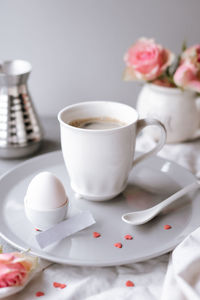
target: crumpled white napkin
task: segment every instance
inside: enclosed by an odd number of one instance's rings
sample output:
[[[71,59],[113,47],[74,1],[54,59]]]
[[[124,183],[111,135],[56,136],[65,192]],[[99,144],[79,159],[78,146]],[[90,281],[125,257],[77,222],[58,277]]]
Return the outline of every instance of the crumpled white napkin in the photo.
[[[198,228],[187,237],[182,243],[178,245],[172,253],[169,263],[166,276],[164,282],[161,300],[199,300],[200,298],[200,228]]]

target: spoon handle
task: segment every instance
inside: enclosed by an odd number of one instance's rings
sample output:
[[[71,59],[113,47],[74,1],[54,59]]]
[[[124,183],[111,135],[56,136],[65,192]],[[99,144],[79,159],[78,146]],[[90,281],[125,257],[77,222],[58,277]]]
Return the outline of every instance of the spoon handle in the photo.
[[[180,190],[176,192],[176,193],[169,197],[161,203],[159,205],[160,210],[164,209],[164,208],[178,199],[188,193],[199,187],[200,187],[200,185],[198,181],[196,181],[186,186]]]

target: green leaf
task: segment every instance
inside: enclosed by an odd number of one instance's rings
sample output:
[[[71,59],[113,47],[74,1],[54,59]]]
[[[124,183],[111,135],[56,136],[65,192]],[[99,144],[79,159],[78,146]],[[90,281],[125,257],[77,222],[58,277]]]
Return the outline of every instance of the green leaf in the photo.
[[[184,52],[187,48],[187,44],[185,39],[182,44],[182,52]]]

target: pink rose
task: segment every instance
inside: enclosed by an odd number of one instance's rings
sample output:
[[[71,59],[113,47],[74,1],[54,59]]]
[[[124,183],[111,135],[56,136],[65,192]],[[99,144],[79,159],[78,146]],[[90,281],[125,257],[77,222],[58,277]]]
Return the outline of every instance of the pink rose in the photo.
[[[159,77],[167,68],[172,62],[174,58],[174,56],[170,51],[155,43],[153,39],[141,38],[128,50],[124,57],[125,62],[127,66],[125,70],[124,79],[127,80],[132,80],[136,79],[140,80],[151,81]]]
[[[27,279],[30,272],[35,268],[37,263],[36,264],[37,259],[33,257],[26,254],[14,252],[15,253],[10,253],[0,254],[0,288],[23,285]]]
[[[188,61],[186,61],[180,65],[177,69],[174,75],[174,82],[175,82],[177,86],[187,89],[195,91],[200,93],[200,69],[195,66],[196,65]]]
[[[200,45],[195,45],[187,49],[182,53],[181,58],[181,64],[187,62],[188,62],[194,65],[199,69],[200,69]]]
[[[187,89],[195,91],[200,93],[200,45],[195,45],[187,49],[182,53],[181,58],[180,65],[177,69],[174,75],[174,82],[175,82],[177,86]]]

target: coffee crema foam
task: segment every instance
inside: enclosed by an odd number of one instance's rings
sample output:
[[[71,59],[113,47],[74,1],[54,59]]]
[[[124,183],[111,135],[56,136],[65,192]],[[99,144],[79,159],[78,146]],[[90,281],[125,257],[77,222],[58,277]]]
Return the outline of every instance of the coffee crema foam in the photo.
[[[95,118],[80,119],[74,120],[70,122],[69,121],[69,125],[79,128],[86,129],[100,130],[117,128],[122,126],[126,125],[126,123],[116,119],[107,117],[93,117]]]

